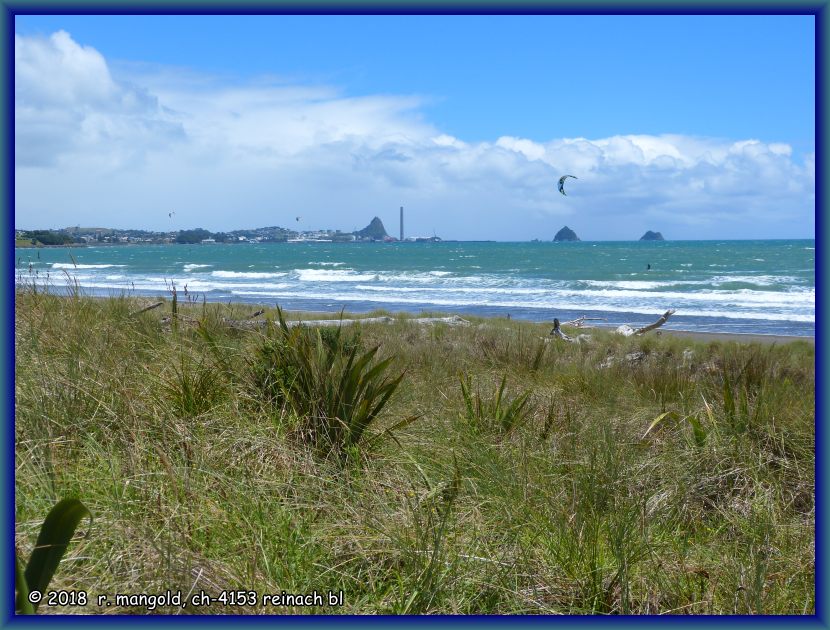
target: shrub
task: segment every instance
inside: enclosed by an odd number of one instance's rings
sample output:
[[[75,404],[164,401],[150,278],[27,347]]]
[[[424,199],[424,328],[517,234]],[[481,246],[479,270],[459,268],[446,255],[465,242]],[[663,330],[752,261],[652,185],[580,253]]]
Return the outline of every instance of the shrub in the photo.
[[[335,332],[297,326],[289,329],[280,310],[278,326],[270,329],[267,339],[257,351],[257,362],[254,368],[255,381],[262,392],[270,401],[289,406],[300,419],[300,434],[303,440],[327,452],[343,453],[361,443],[368,428],[381,412],[403,379],[403,373],[395,377],[386,375],[394,357],[376,361],[378,346],[363,353],[355,337],[344,343],[339,329]],[[416,419],[412,417],[397,423],[397,427]]]
[[[469,378],[459,377],[462,393],[464,399],[466,416],[468,420],[475,428],[494,429],[504,434],[509,434],[528,419],[532,410],[528,408],[529,399],[531,392],[527,391],[520,394],[512,400],[508,400],[504,396],[506,385],[506,374],[502,379],[500,386],[494,395],[486,399],[482,397],[480,389],[473,395],[471,391],[471,383]]]

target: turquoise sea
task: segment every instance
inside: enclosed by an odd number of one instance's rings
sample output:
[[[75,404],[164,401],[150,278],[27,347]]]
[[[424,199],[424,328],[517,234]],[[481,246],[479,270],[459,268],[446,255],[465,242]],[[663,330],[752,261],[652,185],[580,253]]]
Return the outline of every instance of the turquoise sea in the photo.
[[[86,295],[170,296],[174,285],[181,299],[242,302],[280,306],[293,310],[364,312],[381,308],[393,311],[424,311],[511,317],[536,321],[569,320],[581,316],[605,318],[608,325],[651,323],[669,307],[677,310],[665,327],[699,331],[813,336],[815,329],[815,240],[528,243],[468,242],[414,243],[295,243],[104,246],[100,247],[16,249],[16,284],[35,282],[54,291],[66,291],[68,283],[77,283]]]

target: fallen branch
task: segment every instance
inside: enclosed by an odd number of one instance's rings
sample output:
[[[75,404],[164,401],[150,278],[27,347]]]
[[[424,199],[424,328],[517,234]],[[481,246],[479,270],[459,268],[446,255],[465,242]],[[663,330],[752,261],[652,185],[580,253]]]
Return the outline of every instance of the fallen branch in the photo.
[[[626,324],[617,328],[616,333],[624,336],[641,335],[662,326],[675,311],[674,309],[670,309],[663,314],[658,320],[651,324],[635,330]]]
[[[161,324],[171,324],[174,320],[178,321],[182,321],[189,324],[196,325],[200,325],[200,320],[184,315],[180,313],[177,313],[170,316],[166,316],[161,319]]]
[[[129,318],[156,308],[162,305],[164,302],[159,302],[150,305],[136,311],[129,313]]]
[[[400,320],[387,316],[353,319],[298,320],[286,321],[287,327],[304,326],[347,326],[358,323],[362,324],[385,323],[391,323]],[[448,317],[409,318],[401,320],[407,323],[426,324],[442,323],[452,326],[466,326],[470,323],[457,315]],[[235,320],[224,318],[223,322],[229,326],[241,329],[252,329],[266,327],[268,320]]]
[[[357,323],[390,323],[394,321],[394,318],[387,316],[357,319],[337,319],[315,320],[298,320],[286,321],[287,327],[302,326],[308,327],[319,326],[348,326]]]
[[[588,317],[583,315],[579,318],[566,322],[562,322],[561,325],[567,325],[577,327],[581,327],[585,321],[607,321],[607,318],[600,318]]]

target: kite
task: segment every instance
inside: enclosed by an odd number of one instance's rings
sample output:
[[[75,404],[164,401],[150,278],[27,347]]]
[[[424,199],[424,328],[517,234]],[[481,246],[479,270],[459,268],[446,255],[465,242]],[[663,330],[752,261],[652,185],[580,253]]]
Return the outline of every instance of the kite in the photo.
[[[566,178],[570,177],[575,179],[579,179],[575,176],[571,175],[566,175],[559,178],[558,187],[559,192],[564,195],[567,196],[564,189],[564,183]]]

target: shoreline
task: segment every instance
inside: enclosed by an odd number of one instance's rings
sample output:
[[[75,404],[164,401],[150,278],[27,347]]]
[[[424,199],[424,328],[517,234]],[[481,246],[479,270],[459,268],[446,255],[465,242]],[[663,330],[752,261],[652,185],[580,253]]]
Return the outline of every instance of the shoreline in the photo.
[[[783,344],[802,341],[815,346],[815,336],[709,331],[698,331],[660,327],[645,336],[660,336],[665,335],[687,339],[699,342],[725,342],[771,344]],[[324,310],[298,309],[287,306],[281,309],[301,317],[308,316],[314,319],[329,318],[337,318],[342,311],[344,319],[359,319],[377,311],[390,313],[393,317],[402,315],[411,318],[425,315],[436,316],[446,316],[457,315],[463,318],[470,317],[491,321],[501,319],[539,325],[552,326],[553,317],[548,321],[535,321],[516,317],[512,318],[495,315],[481,315],[434,309],[427,309],[400,311],[387,309],[380,306],[376,309],[363,312],[343,310],[332,311]],[[277,305],[243,301],[235,302],[214,301],[209,303],[248,308],[275,310]],[[583,327],[567,326],[569,334],[589,333],[593,330],[601,330],[613,333],[617,326],[601,324]],[[170,297],[131,296],[130,299],[138,303],[154,299],[169,302]],[[82,297],[104,300],[117,298],[116,296],[94,295],[84,295]],[[201,301],[188,304],[185,300],[179,300],[179,309],[194,305],[199,305]],[[67,298],[70,296],[50,293],[59,297]]]

